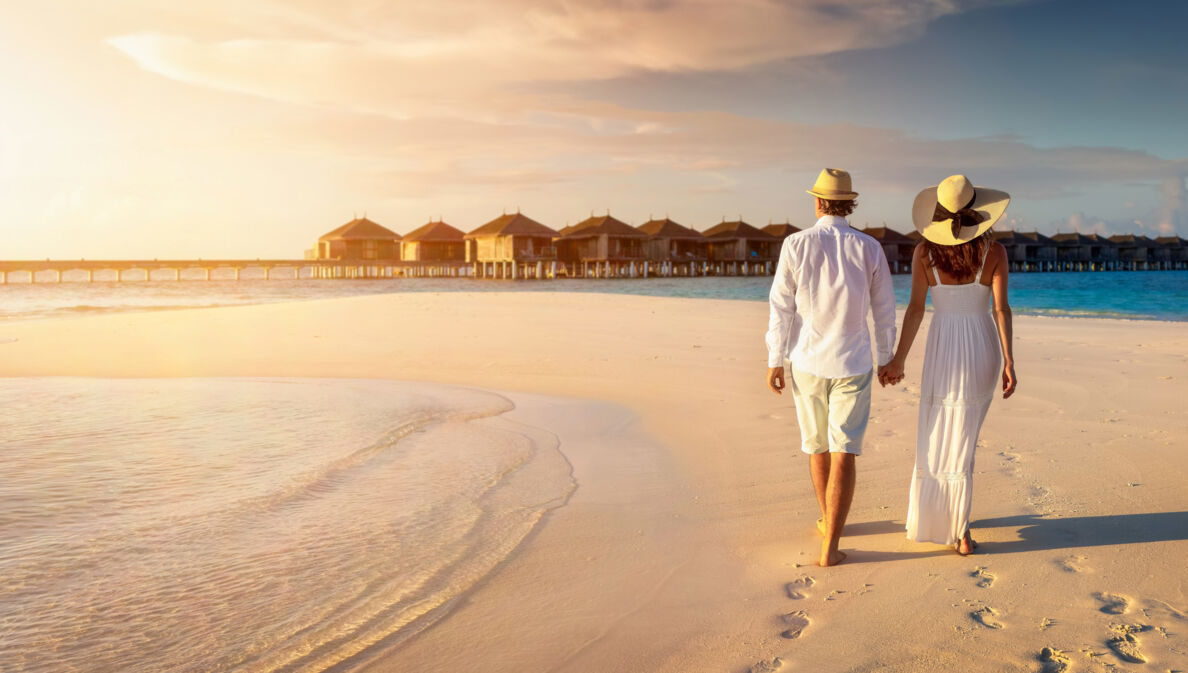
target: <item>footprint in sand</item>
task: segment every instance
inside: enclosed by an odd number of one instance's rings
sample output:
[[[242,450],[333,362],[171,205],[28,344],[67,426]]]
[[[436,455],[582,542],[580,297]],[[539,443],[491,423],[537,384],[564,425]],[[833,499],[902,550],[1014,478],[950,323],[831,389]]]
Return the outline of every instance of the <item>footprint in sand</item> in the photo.
[[[1041,664],[1040,673],[1061,673],[1069,669],[1070,659],[1065,652],[1049,647],[1044,647],[1036,658]]]
[[[992,629],[1000,629],[1005,628],[1003,624],[997,621],[998,612],[989,606],[984,606],[970,613],[971,618],[982,625]]]
[[[1126,614],[1129,610],[1130,600],[1125,596],[1103,592],[1092,594],[1102,604],[1099,608],[1100,612],[1107,614],[1115,615]]]
[[[1050,490],[1044,486],[1038,483],[1032,483],[1029,487],[1028,491],[1027,502],[1031,507],[1042,507],[1051,494]]]
[[[789,598],[796,600],[807,598],[810,595],[808,591],[815,583],[815,579],[806,575],[786,584],[786,591]]]
[[[989,571],[985,566],[976,566],[971,576],[978,579],[977,586],[983,588],[990,588],[998,577]]]
[[[1002,457],[1004,466],[1011,476],[1018,476],[1020,471],[1019,465],[1020,463],[1020,455],[1010,451],[1001,451],[997,454]]]
[[[780,634],[783,638],[790,639],[794,639],[799,637],[810,622],[806,615],[803,611],[796,611],[783,615],[781,619],[788,628]]]
[[[1060,568],[1066,572],[1079,573],[1090,572],[1084,564],[1088,557],[1081,555],[1074,555],[1065,558],[1057,563]]]
[[[773,673],[781,669],[783,665],[783,661],[778,656],[770,660],[764,660],[755,664],[748,669],[748,673]]]
[[[1105,645],[1121,659],[1129,663],[1146,663],[1146,659],[1139,650],[1140,643],[1134,634],[1150,630],[1151,626],[1141,625],[1111,624],[1109,628],[1115,635],[1106,640]]]

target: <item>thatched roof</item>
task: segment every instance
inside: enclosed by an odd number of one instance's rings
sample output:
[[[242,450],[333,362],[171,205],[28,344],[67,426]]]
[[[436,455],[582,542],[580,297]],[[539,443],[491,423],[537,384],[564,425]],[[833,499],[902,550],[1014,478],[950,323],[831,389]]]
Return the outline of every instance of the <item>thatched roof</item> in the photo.
[[[1050,238],[1037,232],[1020,232],[1012,230],[999,231],[995,229],[994,234],[994,240],[1004,244],[1035,244],[1056,246],[1057,242]]]
[[[1095,240],[1084,234],[1077,232],[1070,232],[1068,233],[1059,233],[1051,237],[1053,241],[1064,246],[1087,245],[1093,245],[1097,243]]]
[[[774,236],[740,220],[728,222],[725,221],[703,232],[705,238],[718,240],[741,239],[779,240]]]
[[[906,237],[916,243],[920,242],[923,238],[922,234],[914,229],[906,234]]]
[[[762,228],[761,230],[777,238],[782,239],[790,235],[802,230],[788,223],[784,223],[782,224],[770,224]]]
[[[915,244],[914,240],[903,234],[884,226],[885,227],[870,227],[858,230],[885,244]]]
[[[606,235],[614,237],[643,238],[649,235],[613,217],[608,214],[603,216],[593,216],[576,224],[562,229],[558,232],[560,238],[581,238],[595,236]]]
[[[1176,248],[1188,247],[1188,240],[1185,239],[1177,235],[1173,236],[1165,236],[1154,238],[1155,242],[1161,245]]]
[[[636,228],[654,238],[685,239],[699,240],[703,239],[702,233],[679,224],[666,217],[658,220],[653,219]]]
[[[1098,234],[1088,234],[1084,237],[1094,244],[1105,246],[1115,246],[1118,245],[1106,237]]]
[[[442,221],[432,221],[406,234],[403,239],[406,242],[455,242],[463,240],[464,232]]]
[[[1139,247],[1157,247],[1157,242],[1143,235],[1127,234],[1109,236],[1109,240],[1120,245],[1133,245]]]
[[[1055,245],[1056,241],[1051,238],[1039,233],[1036,231],[1031,232],[1016,232],[1016,236],[1031,242],[1038,244],[1049,245]]]
[[[558,232],[518,212],[513,214],[504,214],[497,218],[466,234],[465,238],[514,235],[518,236],[551,237],[556,236]]]
[[[355,219],[325,234],[318,239],[319,241],[342,240],[355,240],[374,239],[395,241],[401,239],[400,235],[364,217]]]

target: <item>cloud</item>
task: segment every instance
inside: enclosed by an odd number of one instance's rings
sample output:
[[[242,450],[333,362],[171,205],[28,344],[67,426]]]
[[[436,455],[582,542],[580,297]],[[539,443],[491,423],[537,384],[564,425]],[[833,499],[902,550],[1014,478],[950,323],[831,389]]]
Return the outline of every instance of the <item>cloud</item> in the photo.
[[[337,107],[397,117],[440,114],[490,120],[522,112],[526,102],[515,94],[534,84],[610,79],[642,72],[732,71],[774,61],[892,45],[917,37],[930,22],[946,15],[1001,2],[985,0],[858,0],[832,4],[818,1],[754,0],[727,3],[704,0],[500,0],[453,0],[448,2],[379,4],[366,0],[298,4],[254,3],[251,10],[221,2],[209,5],[202,18],[226,15],[225,39],[210,39],[218,30],[203,30],[203,37],[159,31],[123,33],[106,41],[146,70],[182,82],[288,102]],[[156,9],[165,13],[181,11],[192,21],[197,10]]]
[[[543,171],[558,170],[561,182],[585,180],[595,175],[621,172],[627,165],[643,169],[662,169],[686,178],[685,188],[715,184],[763,171],[786,173],[791,180],[811,179],[823,165],[841,165],[852,171],[865,192],[908,193],[955,173],[966,173],[978,184],[1006,189],[1019,201],[1057,200],[1101,184],[1160,181],[1188,170],[1188,162],[1161,158],[1144,152],[1118,148],[1055,147],[1042,149],[1014,139],[926,139],[896,130],[843,124],[817,125],[707,111],[673,112],[627,109],[608,103],[555,100],[547,122],[537,119],[494,125],[473,120],[445,118],[395,120],[382,117],[329,116],[315,122],[279,123],[243,138],[243,142],[306,149],[310,152],[367,157],[362,166],[434,174],[439,185],[455,179],[462,186],[482,179],[483,172],[494,175],[520,170],[544,180]],[[638,123],[665,129],[662,133],[635,133]],[[598,128],[584,122],[589,117],[605,121]]]
[[[1186,197],[1185,176],[1180,175],[1166,178],[1161,184],[1162,204],[1155,220],[1155,226],[1159,234],[1164,236],[1179,235],[1188,235],[1188,195]]]
[[[1065,227],[1081,233],[1095,233],[1105,235],[1136,233],[1153,237],[1178,235],[1188,237],[1188,197],[1185,190],[1185,175],[1176,175],[1164,179],[1159,183],[1160,205],[1149,209],[1141,217],[1119,218],[1107,218],[1096,216],[1088,216],[1081,212],[1074,212],[1067,219],[1054,223],[1059,230]],[[1127,208],[1133,207],[1134,203],[1127,203]]]
[[[958,171],[1031,200],[1067,197],[1094,183],[1159,180],[1183,170],[1186,164],[1127,149],[1080,147],[1037,148],[1014,136],[945,140],[915,137],[896,130],[840,124],[818,125],[750,117],[709,110],[668,112],[638,109],[566,95],[563,84],[626,76],[644,70],[668,72],[737,70],[773,61],[896,44],[919,35],[930,22],[946,15],[1001,3],[945,0],[870,0],[842,3],[747,0],[729,4],[699,0],[521,0],[380,4],[365,2],[254,5],[250,15],[218,1],[234,26],[197,37],[159,32],[125,33],[107,41],[144,69],[179,82],[314,108],[328,116],[313,133],[295,130],[285,139],[274,133],[276,145],[311,143],[328,153],[356,152],[374,160],[370,166],[382,173],[406,174],[400,184],[418,184],[412,173],[420,171],[460,186],[523,174],[526,186],[562,182],[621,171],[624,166],[659,167],[694,175],[684,189],[713,189],[738,183],[737,171],[769,168],[814,174],[820,165],[844,165],[865,179],[868,188],[903,193]],[[503,164],[485,178],[482,173],[497,159]],[[576,160],[583,163],[582,170],[564,170]]]
[[[863,217],[894,220],[918,189],[957,171],[1013,193],[1013,218],[1045,223],[1073,208],[1098,209],[1067,197],[1111,185],[1142,184],[1145,189],[1188,171],[1188,164],[1138,151],[1106,147],[1035,147],[1018,136],[936,139],[873,126],[809,123],[704,109],[644,110],[600,99],[621,93],[628,83],[670,77],[675,83],[717,81],[720,77],[686,78],[687,73],[716,72],[725,80],[775,62],[810,70],[822,68],[820,55],[910,42],[938,18],[998,3],[955,0],[868,0],[853,2],[742,0],[732,3],[691,0],[445,0],[436,3],[305,0],[277,2],[114,0],[99,10],[79,3],[64,21],[88,37],[63,42],[84,66],[40,79],[63,82],[99,81],[88,68],[99,68],[120,87],[96,86],[110,97],[72,106],[46,104],[45,110],[78,111],[62,128],[107,143],[85,154],[71,141],[56,154],[30,149],[35,165],[10,161],[19,181],[35,173],[45,185],[89,183],[97,201],[123,193],[108,184],[111,172],[126,179],[137,210],[112,229],[156,231],[159,213],[177,206],[176,222],[196,223],[276,220],[272,230],[244,247],[276,245],[296,226],[320,229],[324,218],[366,207],[400,231],[403,216],[445,210],[446,219],[483,221],[489,210],[518,205],[558,222],[592,205],[642,213],[668,208],[694,225],[706,213],[750,211],[758,221],[796,211],[796,200],[824,164],[851,169],[863,195]]]

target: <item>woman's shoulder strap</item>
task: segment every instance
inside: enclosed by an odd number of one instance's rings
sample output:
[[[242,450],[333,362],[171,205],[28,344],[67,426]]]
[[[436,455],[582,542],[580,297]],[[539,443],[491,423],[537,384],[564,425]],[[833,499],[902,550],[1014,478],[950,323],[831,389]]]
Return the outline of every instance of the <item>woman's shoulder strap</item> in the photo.
[[[975,278],[975,282],[981,282],[981,280],[989,253],[995,242],[993,239],[987,239],[984,249],[981,262],[977,274]]]

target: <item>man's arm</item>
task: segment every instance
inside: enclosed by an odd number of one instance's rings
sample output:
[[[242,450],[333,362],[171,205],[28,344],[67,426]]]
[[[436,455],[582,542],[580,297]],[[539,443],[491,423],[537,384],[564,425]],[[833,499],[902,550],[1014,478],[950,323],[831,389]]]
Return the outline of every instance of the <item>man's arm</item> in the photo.
[[[877,259],[871,280],[870,294],[871,298],[871,308],[874,320],[877,364],[880,368],[892,361],[896,333],[895,317],[895,300],[890,270],[884,251],[876,241]]]
[[[769,296],[770,311],[769,316],[769,326],[766,336],[769,368],[782,368],[784,360],[788,353],[789,346],[794,336],[793,332],[796,322],[796,283],[793,274],[793,264],[790,240],[786,238],[783,243]]]

